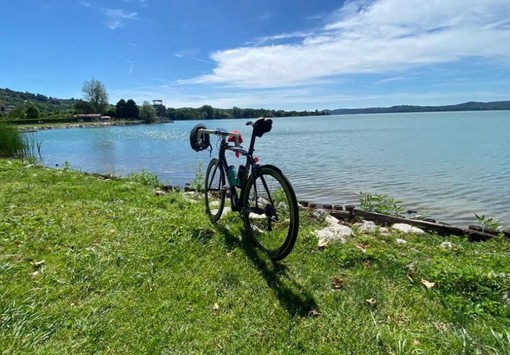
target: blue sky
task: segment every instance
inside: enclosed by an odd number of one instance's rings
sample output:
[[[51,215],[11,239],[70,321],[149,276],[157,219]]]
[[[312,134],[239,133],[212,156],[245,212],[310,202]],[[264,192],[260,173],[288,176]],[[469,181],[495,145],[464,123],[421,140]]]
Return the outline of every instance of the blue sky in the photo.
[[[121,98],[133,99],[140,104],[145,100],[162,99],[167,107],[199,107],[206,104],[221,108],[241,107],[300,110],[387,106],[402,104],[429,105],[453,104],[468,101],[510,100],[510,0],[366,0],[341,1],[321,0],[3,0],[0,14],[0,87],[43,94],[61,98],[82,98],[81,88],[84,81],[93,78],[104,82],[113,105]]]

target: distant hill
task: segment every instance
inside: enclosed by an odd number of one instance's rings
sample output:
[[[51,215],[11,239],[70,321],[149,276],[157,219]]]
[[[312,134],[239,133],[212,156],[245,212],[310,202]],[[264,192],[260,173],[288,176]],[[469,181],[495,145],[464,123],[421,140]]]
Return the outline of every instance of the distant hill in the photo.
[[[340,109],[304,112],[289,111],[260,110],[252,115],[248,115],[243,112],[241,117],[257,117],[261,115],[268,117],[291,116],[316,115],[325,114],[337,115],[346,114],[394,113],[417,112],[467,111],[488,110],[510,110],[510,101],[496,101],[494,102],[468,102],[454,105],[438,106],[425,106],[403,105],[387,107],[358,108],[354,109]],[[20,107],[24,112],[28,107],[33,106],[38,109],[41,118],[46,117],[72,117],[75,110],[74,106],[80,99],[65,99],[50,97],[40,94],[36,94],[11,90],[7,88],[4,89],[0,88],[0,117],[4,116],[7,117],[10,111]],[[199,117],[195,112],[188,118],[194,118]],[[238,117],[233,114],[224,117]]]
[[[41,117],[54,116],[71,116],[74,109],[74,104],[79,100],[71,99],[62,99],[50,97],[40,94],[35,94],[27,92],[22,92],[11,90],[6,88],[4,89],[0,88],[0,116],[5,115],[13,109],[21,107],[25,110],[30,106],[36,107],[39,111]]]
[[[418,112],[435,112],[458,111],[499,110],[510,110],[510,101],[497,101],[495,102],[468,102],[454,105],[438,106],[425,106],[403,105],[387,107],[358,108],[356,109],[346,109],[324,110],[332,115],[349,114],[358,114],[381,113],[395,113]]]

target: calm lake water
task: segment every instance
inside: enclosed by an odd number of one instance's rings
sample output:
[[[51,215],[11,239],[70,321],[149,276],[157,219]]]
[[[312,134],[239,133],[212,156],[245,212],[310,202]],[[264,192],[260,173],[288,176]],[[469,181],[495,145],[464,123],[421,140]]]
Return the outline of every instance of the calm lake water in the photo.
[[[282,169],[293,185],[300,200],[337,204],[358,204],[358,192],[369,192],[389,195],[403,201],[404,208],[416,210],[438,220],[462,226],[476,221],[474,212],[499,219],[506,227],[510,227],[510,111],[476,112],[349,115],[274,119],[273,130],[256,142],[256,153],[263,163],[274,164]],[[169,124],[52,130],[37,132],[38,138],[42,143],[43,162],[49,166],[62,166],[66,160],[76,169],[120,175],[147,170],[156,174],[166,183],[183,186],[194,178],[198,166],[202,161],[204,173],[210,157],[208,152],[194,152],[189,145],[189,131],[199,121],[178,121]],[[251,128],[244,125],[247,120],[203,121],[210,128],[239,129],[248,142]],[[237,165],[241,162],[232,155],[231,161]]]

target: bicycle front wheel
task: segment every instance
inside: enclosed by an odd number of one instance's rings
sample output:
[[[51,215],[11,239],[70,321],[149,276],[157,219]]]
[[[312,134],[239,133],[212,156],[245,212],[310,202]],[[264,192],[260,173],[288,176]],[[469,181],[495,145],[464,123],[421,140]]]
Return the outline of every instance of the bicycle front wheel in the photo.
[[[251,175],[244,188],[243,201],[243,216],[246,233],[253,244],[258,247],[272,259],[276,261],[285,258],[292,250],[297,238],[299,226],[299,214],[296,197],[292,186],[278,168],[270,165],[258,167],[258,172]]]
[[[217,222],[221,216],[224,208],[226,195],[225,186],[225,173],[218,159],[214,158],[210,162],[206,171],[205,182],[205,202],[206,212],[208,216],[213,223]]]

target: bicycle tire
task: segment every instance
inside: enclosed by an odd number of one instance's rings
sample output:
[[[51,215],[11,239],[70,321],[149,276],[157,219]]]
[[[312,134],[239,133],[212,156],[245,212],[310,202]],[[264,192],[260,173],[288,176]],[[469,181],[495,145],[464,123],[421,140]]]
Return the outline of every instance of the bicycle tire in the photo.
[[[218,159],[215,158],[210,161],[206,171],[205,180],[205,201],[206,213],[211,221],[215,223],[220,219],[224,209],[226,196],[225,185],[225,173]]]
[[[243,189],[242,206],[244,224],[249,240],[266,254],[274,261],[282,260],[291,252],[296,242],[299,228],[299,213],[296,196],[291,184],[279,169],[271,165],[265,165],[258,168],[258,172],[250,176]]]

